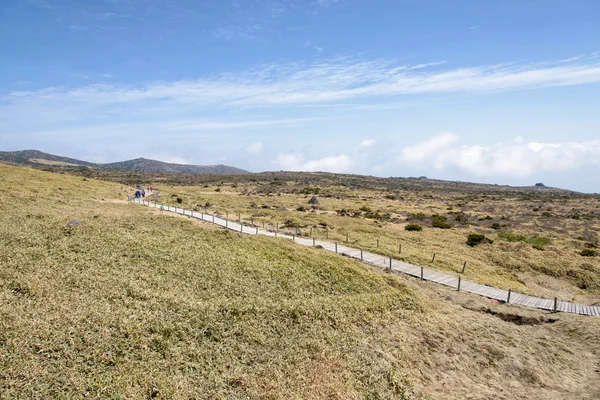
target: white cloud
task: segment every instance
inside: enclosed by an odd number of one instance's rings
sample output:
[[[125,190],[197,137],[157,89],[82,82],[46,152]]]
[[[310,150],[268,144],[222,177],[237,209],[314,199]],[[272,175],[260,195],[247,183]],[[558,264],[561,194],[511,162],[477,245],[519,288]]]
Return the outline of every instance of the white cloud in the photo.
[[[244,149],[245,152],[258,156],[263,152],[264,146],[262,142],[255,142],[250,145]]]
[[[462,145],[458,144],[459,137],[452,133],[443,133],[437,136],[413,146],[407,147],[401,151],[400,158],[404,163],[417,169],[433,168],[439,171],[451,168],[456,168],[477,176],[506,176],[524,178],[540,173],[549,172],[562,172],[588,165],[600,165],[600,140],[580,142],[546,143],[536,142],[526,142],[521,138],[486,146],[478,145]]]
[[[336,156],[331,156],[313,160],[305,160],[302,154],[296,153],[279,153],[275,161],[281,170],[302,171],[312,171],[335,172],[340,173],[349,171],[353,164],[349,157],[347,155],[343,154]]]
[[[395,97],[417,94],[432,94],[462,92],[487,92],[587,84],[600,82],[600,65],[596,55],[552,62],[532,64],[521,64],[515,63],[447,69],[439,69],[440,62],[415,65],[398,65],[388,60],[368,60],[344,57],[319,61],[314,63],[268,64],[250,70],[191,80],[152,83],[144,85],[131,85],[102,83],[76,87],[53,87],[31,92],[15,92],[0,99],[0,106],[10,114],[12,108],[19,107],[45,106],[55,108],[88,108],[93,110],[107,108],[116,113],[130,112],[122,104],[131,104],[142,110],[158,103],[164,109],[196,108],[200,106],[221,107],[301,105],[314,104],[324,105],[356,99],[368,99],[374,104],[388,104]]]
[[[358,145],[359,149],[366,149],[372,147],[376,142],[376,140],[372,139],[365,139]]]

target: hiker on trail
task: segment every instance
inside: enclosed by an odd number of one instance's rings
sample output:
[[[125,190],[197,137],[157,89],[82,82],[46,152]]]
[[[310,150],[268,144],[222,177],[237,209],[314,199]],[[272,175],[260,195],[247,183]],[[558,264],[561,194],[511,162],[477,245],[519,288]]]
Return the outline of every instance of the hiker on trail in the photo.
[[[138,198],[140,198],[141,194],[141,193],[138,189],[135,193],[135,197]]]
[[[141,194],[142,198],[145,198],[145,192],[143,189]]]

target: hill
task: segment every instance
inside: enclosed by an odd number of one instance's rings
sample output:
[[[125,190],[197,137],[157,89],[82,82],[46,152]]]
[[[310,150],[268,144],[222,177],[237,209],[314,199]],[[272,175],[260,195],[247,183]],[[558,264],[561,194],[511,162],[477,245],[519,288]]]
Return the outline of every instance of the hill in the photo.
[[[18,164],[23,164],[36,167],[74,169],[75,168],[88,168],[100,170],[125,171],[156,173],[202,174],[219,175],[226,175],[249,174],[249,172],[241,169],[224,165],[190,165],[169,163],[143,158],[105,164],[99,163],[92,163],[75,159],[50,154],[35,150],[24,150],[22,151],[0,152],[0,160]]]
[[[600,349],[600,319],[546,313],[490,303],[484,299],[403,277],[389,275],[344,257],[315,248],[299,247],[284,239],[244,236],[182,217],[175,217],[125,202],[128,189],[120,184],[0,164],[3,187],[0,196],[0,393],[2,398],[97,398],[392,399],[594,399],[600,396],[597,384]]]

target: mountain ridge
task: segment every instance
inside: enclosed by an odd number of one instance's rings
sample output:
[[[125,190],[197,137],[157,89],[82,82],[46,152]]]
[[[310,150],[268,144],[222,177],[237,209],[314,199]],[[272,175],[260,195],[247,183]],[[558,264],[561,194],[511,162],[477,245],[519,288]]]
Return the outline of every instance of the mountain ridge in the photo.
[[[138,172],[169,173],[195,174],[204,175],[229,175],[250,174],[250,172],[239,168],[221,164],[215,165],[193,165],[170,163],[141,157],[134,159],[108,163],[94,163],[67,157],[60,156],[31,149],[32,150],[8,151],[0,151],[0,161],[4,161],[21,164],[39,167],[46,166],[51,167],[74,168],[92,168],[106,170],[133,171]]]

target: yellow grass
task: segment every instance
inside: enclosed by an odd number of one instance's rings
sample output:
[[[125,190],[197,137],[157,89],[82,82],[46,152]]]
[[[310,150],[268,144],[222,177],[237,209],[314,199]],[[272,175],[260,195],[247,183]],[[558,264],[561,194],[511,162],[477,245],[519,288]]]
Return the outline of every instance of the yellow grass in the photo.
[[[299,247],[283,239],[243,236],[185,218],[177,218],[125,202],[127,189],[118,185],[0,164],[3,190],[0,194],[0,398],[347,399],[531,399],[598,398],[597,365],[600,348],[600,319],[549,314],[490,304],[486,300],[399,276],[391,276],[320,249]],[[515,325],[487,312],[487,308],[523,319],[526,325]]]

